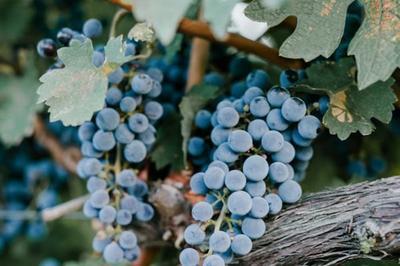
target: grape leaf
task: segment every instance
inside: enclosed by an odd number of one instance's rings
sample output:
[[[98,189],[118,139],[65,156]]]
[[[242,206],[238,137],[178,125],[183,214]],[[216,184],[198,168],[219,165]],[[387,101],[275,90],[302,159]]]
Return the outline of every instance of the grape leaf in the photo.
[[[33,130],[33,121],[36,111],[40,110],[42,106],[36,105],[37,97],[35,89],[38,84],[36,68],[33,64],[33,60],[29,60],[24,75],[20,77],[14,76],[0,76],[0,137],[2,142],[7,145],[15,145],[22,141],[23,138],[32,134]]]
[[[91,119],[93,113],[99,110],[103,107],[108,82],[106,74],[110,73],[123,63],[128,61],[133,58],[125,56],[125,48],[122,42],[122,36],[109,40],[105,48],[106,60],[102,67],[98,68],[94,66],[92,62],[93,48],[91,40],[87,39],[83,42],[73,41],[69,47],[62,48],[57,51],[59,59],[64,63],[65,67],[61,69],[57,69],[49,71],[40,77],[41,84],[37,91],[40,96],[38,102],[44,102],[49,106],[50,118],[50,122],[61,120],[65,126],[70,125],[75,126]]]
[[[221,39],[225,36],[227,28],[229,24],[231,16],[231,12],[234,7],[241,0],[203,0],[204,19],[210,23],[212,29],[214,34],[217,38]]]
[[[251,19],[263,22],[267,22],[268,26],[272,27],[280,23],[289,16],[296,16],[298,21],[296,29],[291,36],[287,38],[280,48],[279,52],[281,56],[291,58],[303,58],[307,61],[314,59],[321,55],[327,58],[333,53],[338,46],[343,35],[347,8],[353,0],[286,0],[281,7],[277,9],[266,8],[262,0],[253,0],[245,10],[245,14]]]
[[[196,85],[184,96],[179,106],[182,116],[181,125],[181,133],[183,138],[182,143],[182,149],[184,157],[184,161],[186,165],[187,159],[187,143],[191,135],[193,120],[197,112],[201,109],[206,106],[209,101],[214,99],[218,96],[220,92],[218,87],[214,86],[206,85]]]
[[[167,63],[171,64],[174,57],[181,49],[183,40],[183,34],[177,34],[174,39],[169,45],[165,47],[165,53],[164,58]]]
[[[378,80],[387,80],[395,69],[400,66],[400,0],[378,0],[370,1],[364,0],[365,16],[363,23],[350,44],[348,54],[355,56],[358,69],[358,76],[357,78],[360,89],[364,89]]]
[[[308,78],[306,83],[312,90],[316,90],[324,92],[330,97],[330,106],[323,118],[324,125],[329,128],[330,134],[337,134],[340,140],[348,138],[350,134],[358,131],[363,135],[367,135],[372,133],[375,127],[371,120],[373,118],[385,123],[389,123],[391,119],[394,108],[393,104],[397,99],[391,88],[394,80],[390,79],[384,82],[379,81],[369,86],[361,92],[358,88],[355,81],[355,76],[356,70],[353,58],[344,58],[337,63],[329,62],[314,64],[306,70]]]
[[[180,134],[176,134],[176,132],[180,132],[180,116],[176,113],[172,113],[162,121],[158,128],[157,138],[157,142],[151,154],[151,160],[155,163],[157,170],[165,167],[170,164],[172,170],[181,170],[184,168],[183,153],[181,147],[182,141],[182,137]]]
[[[179,22],[185,14],[192,2],[192,0],[145,0],[147,1],[139,0],[131,0],[133,7],[133,12],[136,18],[140,21],[146,21],[150,23],[153,27],[156,32],[156,34],[162,43],[165,45],[169,44],[173,39],[175,35]]]

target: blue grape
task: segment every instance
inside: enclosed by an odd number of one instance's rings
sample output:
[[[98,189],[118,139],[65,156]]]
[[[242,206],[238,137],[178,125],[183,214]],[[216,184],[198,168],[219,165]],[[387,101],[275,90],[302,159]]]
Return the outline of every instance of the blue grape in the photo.
[[[47,258],[43,260],[42,260],[39,265],[40,266],[61,266],[60,262],[57,260],[53,258]]]
[[[182,266],[195,266],[199,265],[200,258],[199,254],[195,249],[191,248],[184,248],[180,253],[179,257],[179,261]]]
[[[112,87],[107,91],[106,96],[106,101],[107,105],[112,106],[118,105],[122,98],[122,91],[115,87]]]
[[[117,212],[115,208],[109,205],[108,205],[104,207],[99,211],[99,218],[102,223],[109,224],[113,223],[116,218],[117,214]]]
[[[254,116],[259,118],[261,117],[265,117],[268,113],[270,110],[270,106],[266,98],[262,96],[258,96],[251,100],[250,105],[250,113]]]
[[[263,218],[268,215],[269,209],[269,205],[267,201],[263,198],[259,196],[257,197],[253,197],[252,200],[252,207],[250,211],[250,215],[255,218]]]
[[[233,106],[233,107],[237,112],[242,113],[245,111],[245,106],[246,106],[243,100],[244,99],[238,99],[234,100],[232,104]]]
[[[143,161],[146,158],[147,152],[146,148],[142,141],[137,140],[133,140],[130,144],[126,145],[124,149],[124,156],[127,161],[134,163],[139,163]]]
[[[212,72],[207,74],[204,76],[204,83],[208,85],[211,85],[221,87],[225,85],[225,81],[224,77],[220,74],[216,72]]]
[[[95,133],[96,131],[96,126],[91,122],[85,122],[79,127],[78,131],[78,135],[80,140],[83,141],[90,141]]]
[[[213,143],[213,144],[217,146],[227,141],[230,133],[232,131],[229,129],[227,129],[221,126],[215,126],[211,132],[211,140]]]
[[[105,56],[102,52],[98,51],[94,51],[92,57],[92,61],[93,65],[97,67],[101,67],[103,64],[105,60]]]
[[[297,127],[299,135],[306,139],[315,139],[318,135],[321,124],[320,120],[316,117],[311,115],[307,115],[300,120]]]
[[[59,42],[64,46],[68,46],[70,41],[72,38],[74,34],[72,30],[69,28],[61,28],[63,29],[59,30],[56,37]]]
[[[47,233],[47,229],[46,226],[42,220],[36,220],[29,223],[28,226],[26,234],[29,240],[38,241],[38,240],[42,240]]]
[[[387,167],[387,163],[385,159],[381,157],[377,156],[374,156],[370,158],[368,162],[369,170],[371,171],[371,175],[377,175],[382,173],[386,171]]]
[[[119,67],[108,75],[108,81],[113,84],[118,84],[123,80],[124,76],[124,72],[122,68],[120,67]]]
[[[119,116],[118,112],[111,108],[103,108],[96,116],[96,125],[101,129],[105,131],[110,131],[116,129],[119,124],[120,120],[120,116]]]
[[[214,254],[214,255],[207,256],[204,260],[203,265],[204,266],[224,266],[225,264],[225,263],[222,257]]]
[[[226,163],[231,163],[235,162],[238,158],[238,154],[233,151],[230,147],[229,143],[225,142],[226,143],[222,143],[215,151],[214,155],[214,159],[219,160]]]
[[[290,94],[289,91],[284,88],[277,86],[273,86],[267,93],[267,98],[269,103],[271,107],[275,108],[279,108],[282,106],[283,102],[289,98],[290,98]]]
[[[123,261],[123,257],[124,255],[123,251],[119,246],[117,243],[113,242],[109,244],[104,248],[103,256],[106,262],[109,263],[119,263]]]
[[[164,78],[164,74],[163,73],[160,69],[155,67],[153,67],[149,68],[146,72],[146,74],[147,74],[154,80],[160,83],[161,82],[162,82]]]
[[[229,72],[233,77],[238,78],[242,78],[246,76],[251,68],[251,64],[249,60],[245,57],[235,57],[230,61],[229,66]]]
[[[268,127],[272,130],[282,131],[286,130],[289,126],[289,125],[288,121],[285,120],[281,113],[281,109],[272,109],[268,114],[266,119]]]
[[[246,176],[246,177],[252,181],[258,181],[262,180],[268,175],[269,167],[268,162],[262,157],[258,155],[252,155],[246,159],[243,165],[243,172]]]
[[[318,104],[319,102],[319,109],[321,114],[324,115],[328,110],[330,105],[330,101],[328,96],[323,96],[319,99]]]
[[[235,130],[230,133],[230,134],[228,138],[228,143],[231,149],[236,152],[246,152],[253,147],[253,144],[251,135],[247,132],[243,130]]]
[[[238,113],[234,108],[230,107],[225,107],[218,110],[217,118],[218,122],[218,123],[224,127],[233,127],[237,125],[239,121],[239,117],[240,118]]]
[[[140,249],[137,245],[135,248],[131,249],[124,250],[124,258],[130,261],[134,261],[138,259],[140,255]]]
[[[298,201],[301,198],[302,192],[301,186],[295,181],[291,180],[287,180],[279,186],[278,190],[278,194],[282,201],[286,203],[294,203]]]
[[[152,88],[148,94],[147,95],[148,97],[155,98],[161,95],[162,91],[162,87],[159,81],[153,79],[152,84]]]
[[[99,253],[102,253],[107,245],[110,243],[111,243],[111,239],[102,234],[98,234],[93,240],[92,242],[92,246],[95,251]]]
[[[151,145],[155,143],[156,142],[156,138],[155,133],[156,132],[155,128],[151,125],[149,125],[149,127],[144,132],[139,134],[138,137],[138,139],[142,141],[145,145]]]
[[[346,170],[347,174],[351,176],[366,177],[367,175],[367,167],[365,163],[363,161],[359,160],[351,160],[348,164]]]
[[[241,171],[237,170],[232,170],[227,173],[225,177],[225,185],[229,190],[234,191],[242,190],[246,185],[246,178],[244,174]]]
[[[103,31],[102,25],[100,21],[94,18],[92,18],[84,22],[82,31],[87,37],[91,38],[100,36],[102,33],[102,29]]]
[[[129,128],[135,133],[142,133],[147,130],[148,126],[149,128],[149,123],[148,119],[145,115],[140,113],[136,113],[129,117],[128,122]]]
[[[127,225],[131,223],[132,219],[132,215],[130,211],[125,209],[122,209],[118,210],[116,219],[117,223],[117,224],[122,225]]]
[[[126,42],[125,45],[125,51],[124,55],[127,56],[132,56],[136,54],[136,47],[135,43],[130,42]]]
[[[291,122],[297,122],[301,120],[305,115],[307,110],[305,102],[301,99],[297,97],[291,97],[284,102],[281,109],[282,116],[288,121]]]
[[[163,113],[163,108],[161,104],[155,101],[150,101],[146,103],[144,109],[145,115],[150,119],[154,121],[158,120],[162,117]]]
[[[205,202],[199,202],[195,204],[192,209],[192,216],[194,220],[199,221],[205,222],[211,219],[214,213],[213,211],[213,207],[209,203]]]
[[[42,40],[38,42],[36,49],[37,49],[37,53],[43,58],[49,58],[54,57],[57,55],[57,51],[56,44],[52,39],[42,39]]]
[[[225,174],[227,174],[229,170],[229,168],[227,164],[223,162],[218,160],[214,160],[214,161],[210,163],[208,167],[210,168],[211,167],[215,167],[219,168],[224,171]]]
[[[277,214],[281,211],[283,203],[281,198],[276,194],[274,193],[270,193],[264,197],[268,203],[269,205],[269,213],[273,215]]]
[[[288,170],[288,179],[293,179],[295,172],[294,174],[294,170],[293,167],[289,164],[285,164]]]
[[[297,147],[296,149],[296,153],[295,158],[298,160],[305,161],[309,161],[312,157],[314,153],[313,152],[313,148],[310,146],[306,147]]]
[[[193,156],[199,156],[204,153],[206,146],[204,139],[203,139],[199,137],[191,137],[188,142],[188,153]]]
[[[265,95],[263,91],[263,90],[258,87],[249,87],[251,88],[247,89],[242,98],[245,104],[250,104],[253,99],[259,96],[263,96]]]
[[[186,242],[187,243],[191,245],[198,245],[202,243],[205,239],[206,236],[204,231],[200,228],[200,226],[196,224],[192,224],[187,227],[184,232],[184,238]]]
[[[120,246],[124,249],[132,249],[136,247],[137,245],[137,238],[135,234],[131,231],[123,231],[120,236],[118,242]]]
[[[269,174],[269,178],[270,176],[271,180],[277,183],[281,183],[289,179],[289,172],[288,168],[284,163],[280,162],[275,162],[270,165]]]
[[[270,78],[266,72],[262,70],[256,70],[252,72],[247,76],[246,81],[248,87],[253,87],[253,86],[265,89],[268,87],[269,87]]]
[[[204,173],[197,173],[193,175],[190,180],[190,187],[193,192],[197,194],[203,195],[203,194],[207,193],[208,189],[205,184],[204,181]]]
[[[225,252],[230,248],[231,242],[230,237],[226,232],[222,231],[217,231],[213,233],[212,233],[209,240],[209,248],[215,252],[221,252],[221,253]]]
[[[263,149],[268,152],[276,152],[280,151],[283,147],[284,143],[284,139],[281,133],[277,131],[273,130],[272,130],[265,133],[262,138],[261,143]]]
[[[139,221],[146,222],[151,220],[154,216],[154,211],[153,207],[149,204],[145,203],[141,203],[137,212],[136,213],[136,217]]]
[[[98,190],[102,190],[106,189],[107,185],[106,181],[103,179],[96,177],[90,177],[88,181],[87,182],[86,187],[87,185],[87,190],[91,193],[92,193]]]
[[[283,148],[279,151],[271,155],[272,160],[275,161],[286,163],[289,163],[294,159],[295,155],[295,150],[293,146],[290,142],[284,141],[284,143]]]
[[[233,103],[230,100],[226,99],[218,103],[216,109],[219,110],[225,107],[233,107]]]
[[[294,170],[295,168],[297,172],[303,172],[307,169],[309,165],[309,161],[302,161],[298,160],[293,163]],[[298,176],[297,178],[299,178]]]
[[[103,153],[103,152],[96,150],[93,145],[92,142],[88,141],[83,141],[81,145],[81,151],[84,156],[94,158],[98,158],[102,157]]]
[[[254,119],[256,120],[252,120],[249,124],[247,130],[255,142],[256,141],[260,141],[263,136],[269,129],[266,122],[264,120],[258,119]]]
[[[280,85],[285,88],[291,87],[293,85],[298,81],[299,81],[299,76],[297,71],[288,69],[290,70],[285,70],[280,73]]]
[[[82,167],[83,172],[86,176],[90,176],[99,174],[101,171],[103,166],[99,160],[95,158],[86,158],[81,160],[83,160],[83,169]]]
[[[94,134],[93,139],[93,145],[96,150],[103,151],[109,151],[113,149],[115,147],[116,143],[114,136],[112,132],[107,132],[100,130],[99,130]]]
[[[132,187],[135,183],[137,178],[136,175],[132,169],[125,169],[123,170],[117,174],[116,179],[117,184],[123,187]]]
[[[305,177],[305,172],[296,172],[293,178],[293,180],[297,182],[301,182]]]
[[[312,139],[306,139],[299,135],[298,131],[296,127],[295,129],[293,129],[291,134],[291,138],[294,144],[295,144],[302,147],[310,146],[312,142]]]
[[[230,93],[233,97],[238,98],[242,97],[247,89],[247,86],[245,82],[244,81],[240,81],[232,84],[230,91]]]
[[[266,226],[263,220],[261,219],[247,217],[243,219],[241,227],[242,232],[246,235],[251,239],[255,239],[259,238],[264,234],[266,230]]]
[[[132,97],[127,96],[123,98],[122,98],[120,102],[120,107],[121,111],[127,113],[132,112],[136,109],[137,105],[137,104],[134,98]]]
[[[134,92],[140,94],[145,94],[149,93],[152,89],[153,85],[153,81],[149,75],[142,73],[137,75],[131,80],[131,87]]]
[[[218,189],[222,188],[224,184],[224,180],[225,174],[223,170],[217,167],[209,167],[205,173],[204,176],[204,182],[208,189]]]
[[[129,129],[127,125],[125,124],[119,124],[114,133],[115,139],[116,139],[118,143],[124,144],[128,144],[132,142],[135,136]]]
[[[246,183],[245,190],[248,193],[253,197],[262,196],[265,194],[266,190],[266,185],[264,181],[262,179],[261,181],[253,182],[250,181]]]
[[[44,209],[55,206],[56,205],[58,201],[58,197],[57,193],[54,189],[50,188],[48,188],[39,193],[36,200],[36,205],[38,209]]]
[[[251,210],[252,204],[252,200],[250,196],[247,192],[241,191],[236,191],[231,194],[228,198],[227,203],[228,210],[233,214],[241,215],[245,215]]]
[[[139,198],[141,198],[147,194],[148,192],[148,188],[147,184],[143,181],[139,179],[138,179],[132,188],[130,188],[130,192],[135,196]]]
[[[238,255],[242,256],[246,255],[251,252],[252,247],[252,243],[251,239],[247,236],[243,234],[238,234],[233,237],[231,245],[232,252]]]
[[[211,114],[209,111],[205,110],[201,110],[197,112],[195,118],[195,125],[197,128],[204,129],[208,129],[211,125]]]
[[[83,212],[86,217],[90,218],[94,218],[98,216],[98,210],[92,206],[89,200],[87,200],[84,204],[83,208]]]
[[[96,191],[90,195],[89,202],[90,200],[90,205],[95,208],[102,208],[106,206],[110,201],[110,198],[108,192],[105,190],[98,190]]]
[[[212,113],[211,120],[210,119],[211,124],[213,127],[217,127],[219,125],[218,123],[217,116],[217,112],[213,112],[215,113]]]
[[[132,214],[134,214],[138,211],[139,207],[139,202],[135,197],[130,195],[125,195],[121,200],[120,205],[121,209],[127,210],[128,211]]]

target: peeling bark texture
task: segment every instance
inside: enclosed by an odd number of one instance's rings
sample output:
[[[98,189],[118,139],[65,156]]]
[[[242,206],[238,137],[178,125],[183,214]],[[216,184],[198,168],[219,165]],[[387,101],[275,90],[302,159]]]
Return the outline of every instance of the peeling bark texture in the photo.
[[[260,239],[254,242],[253,251],[249,254],[236,260],[235,263],[242,265],[337,265],[345,261],[362,258],[371,258],[379,260],[384,258],[399,257],[400,253],[400,176],[370,182],[366,182],[310,195],[305,198],[299,203],[284,210],[274,218],[267,221],[267,233]]]

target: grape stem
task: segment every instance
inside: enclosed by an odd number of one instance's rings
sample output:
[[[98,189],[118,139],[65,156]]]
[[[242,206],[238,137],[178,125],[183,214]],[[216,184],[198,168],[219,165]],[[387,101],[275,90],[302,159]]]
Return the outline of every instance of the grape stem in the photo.
[[[223,200],[222,202],[223,206],[215,223],[214,229],[214,233],[220,231],[220,229],[225,219],[227,210],[227,206],[225,202]],[[213,251],[212,251],[211,247],[210,247],[206,256],[211,256]]]
[[[109,35],[109,39],[114,38],[116,34],[116,28],[118,24],[118,23],[125,15],[129,13],[128,11],[122,8],[121,8],[114,14],[111,25]]]

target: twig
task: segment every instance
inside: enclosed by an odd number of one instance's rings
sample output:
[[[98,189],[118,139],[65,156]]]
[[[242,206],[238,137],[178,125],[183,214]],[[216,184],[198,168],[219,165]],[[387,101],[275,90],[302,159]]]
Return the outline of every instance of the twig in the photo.
[[[199,21],[196,21],[185,18],[183,18],[180,23],[178,28],[178,32],[185,34],[189,36],[202,38],[212,42],[215,42],[234,47],[240,50],[245,52],[254,54],[260,57],[265,60],[277,65],[283,68],[298,69],[304,68],[305,64],[304,60],[293,59],[289,59],[283,58],[279,56],[279,50],[269,47],[258,42],[252,41],[241,36],[236,34],[227,34],[225,39],[223,40],[216,39],[213,35],[211,30],[207,23]],[[127,10],[131,11],[133,7],[131,5],[121,2],[121,0],[108,0],[112,3],[118,5],[123,8]]]
[[[80,210],[84,203],[87,199],[89,195],[85,195],[71,200],[51,208],[44,209],[41,213],[41,218],[42,216],[43,221],[48,222],[53,221],[66,215],[67,214]]]
[[[61,145],[55,136],[52,135],[47,129],[42,119],[38,115],[34,121],[34,136],[38,143],[44,146],[49,152],[54,160],[63,167],[69,172],[75,174],[76,172],[76,167],[79,160],[81,156],[79,149],[72,147],[66,148]]]
[[[116,29],[118,23],[124,15],[128,14],[128,11],[125,9],[119,9],[114,15],[111,25],[109,34],[109,38],[115,37]]]
[[[186,92],[190,90],[194,85],[198,84],[202,81],[204,74],[206,70],[207,63],[209,56],[209,49],[210,45],[209,41],[197,37],[193,38],[192,42],[190,59],[188,71],[188,77],[186,85]]]

